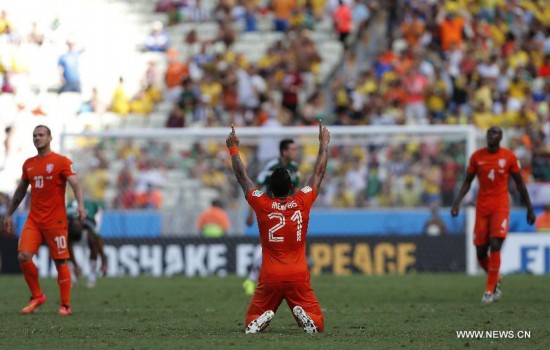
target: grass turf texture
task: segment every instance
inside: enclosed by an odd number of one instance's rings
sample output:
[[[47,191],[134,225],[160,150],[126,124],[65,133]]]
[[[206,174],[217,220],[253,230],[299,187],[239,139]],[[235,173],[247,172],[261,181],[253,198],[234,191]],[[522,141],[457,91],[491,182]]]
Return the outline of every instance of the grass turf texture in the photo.
[[[21,315],[20,310],[28,300],[28,292],[22,276],[0,277],[0,349],[36,348],[79,349],[91,348],[158,349],[176,348],[203,349],[247,348],[262,349],[397,349],[487,348],[508,349],[550,349],[550,276],[506,276],[503,283],[503,299],[497,303],[486,305],[480,303],[485,278],[460,275],[409,275],[372,277],[357,276],[343,277],[324,276],[313,278],[312,283],[325,314],[325,334],[306,335],[295,324],[286,303],[281,305],[269,327],[261,334],[245,335],[243,331],[244,316],[249,300],[241,290],[242,277],[215,278],[151,278],[147,277],[99,279],[95,289],[86,289],[84,280],[73,288],[72,306],[73,316],[65,317],[56,315],[59,299],[56,281],[52,279],[40,279],[48,300],[34,315]],[[531,331],[531,339],[458,339],[456,333],[461,330]]]

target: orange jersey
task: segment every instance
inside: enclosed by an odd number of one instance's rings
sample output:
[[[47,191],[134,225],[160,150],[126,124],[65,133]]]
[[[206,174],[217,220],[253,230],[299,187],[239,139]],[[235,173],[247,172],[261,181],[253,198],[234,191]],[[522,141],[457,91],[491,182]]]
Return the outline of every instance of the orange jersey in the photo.
[[[52,152],[43,157],[37,156],[27,159],[24,163],[22,169],[22,180],[28,181],[31,186],[31,201],[30,210],[28,218],[41,226],[46,227],[58,226],[67,224],[65,201],[65,193],[67,178],[72,175],[77,175],[73,169],[71,160],[61,155]]]
[[[278,199],[271,198],[261,190],[252,190],[247,194],[246,199],[255,212],[257,217],[263,254],[263,258],[260,273],[259,282],[300,281],[309,281],[310,277],[306,257],[306,238],[311,207],[317,196],[316,191],[307,185],[283,201]]]
[[[481,215],[488,215],[497,211],[509,211],[510,208],[508,190],[508,185],[509,175],[520,172],[520,167],[519,162],[515,154],[511,151],[502,147],[495,154],[489,153],[486,147],[477,151],[472,155],[467,169],[468,173],[477,175],[479,183],[479,191],[477,199],[476,208],[477,212]]]

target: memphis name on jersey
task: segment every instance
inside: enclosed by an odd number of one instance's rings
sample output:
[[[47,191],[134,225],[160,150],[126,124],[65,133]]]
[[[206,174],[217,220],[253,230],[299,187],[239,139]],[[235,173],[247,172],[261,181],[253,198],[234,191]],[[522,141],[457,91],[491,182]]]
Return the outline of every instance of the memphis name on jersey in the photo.
[[[281,204],[276,202],[272,202],[272,206],[271,207],[272,209],[276,209],[282,211],[284,211],[288,209],[294,208],[298,206],[296,202],[294,201],[289,202],[291,203]]]
[[[298,205],[294,200],[290,202],[283,204],[273,201],[271,205],[271,208],[277,210],[284,211],[288,209],[296,208]],[[254,192],[253,190],[252,196],[259,197],[264,194],[264,192],[259,190],[255,190]],[[311,186],[307,186],[301,189],[301,191],[305,193],[308,193],[312,191]]]

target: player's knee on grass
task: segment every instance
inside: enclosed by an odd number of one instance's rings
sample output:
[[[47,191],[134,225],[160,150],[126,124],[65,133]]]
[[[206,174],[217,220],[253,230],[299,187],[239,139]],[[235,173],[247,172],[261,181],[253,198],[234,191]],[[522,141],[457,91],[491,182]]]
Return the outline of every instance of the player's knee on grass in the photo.
[[[324,331],[324,319],[323,315],[314,314],[312,313],[307,314],[309,315],[315,324],[319,333]]]

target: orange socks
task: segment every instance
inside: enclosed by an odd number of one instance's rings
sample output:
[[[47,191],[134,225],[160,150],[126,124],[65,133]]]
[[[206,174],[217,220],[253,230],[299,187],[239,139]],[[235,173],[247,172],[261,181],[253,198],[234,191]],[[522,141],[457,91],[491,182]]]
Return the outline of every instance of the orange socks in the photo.
[[[483,269],[486,273],[488,270],[488,266],[489,256],[486,256],[482,259],[478,259],[478,262],[479,264]]]
[[[58,279],[57,277],[60,292],[60,296],[61,304],[62,305],[70,306],[71,280],[71,275],[69,267],[67,263],[60,264],[62,265],[57,265]]]
[[[33,261],[31,260],[27,262],[19,262],[22,271],[25,279],[30,290],[32,297],[35,298],[42,296],[43,293],[40,287],[38,279],[38,271]]]
[[[499,272],[501,261],[501,255],[500,251],[496,252],[491,252],[489,257],[488,268],[487,274],[488,272],[486,287],[486,291],[493,293],[494,289],[499,277]]]

